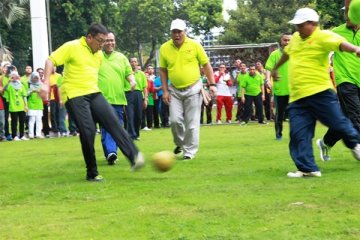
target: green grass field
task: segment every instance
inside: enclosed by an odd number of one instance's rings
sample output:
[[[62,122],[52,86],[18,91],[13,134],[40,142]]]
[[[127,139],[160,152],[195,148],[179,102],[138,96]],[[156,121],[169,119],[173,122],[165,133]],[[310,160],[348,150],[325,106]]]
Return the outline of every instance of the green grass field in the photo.
[[[264,126],[254,123],[246,126],[232,125],[202,126],[201,131],[201,139],[200,150],[195,159],[187,162],[178,161],[171,171],[164,173],[155,172],[152,168],[149,160],[154,152],[174,149],[170,129],[161,129],[148,132],[141,131],[141,141],[136,142],[148,160],[146,167],[137,173],[130,172],[128,162],[122,157],[117,165],[108,167],[103,156],[99,135],[97,136],[96,143],[99,170],[106,180],[101,183],[93,183],[85,181],[85,170],[78,138],[74,137],[14,142],[0,142],[0,239],[177,239],[181,240],[196,239],[336,239],[360,239],[360,162],[354,160],[349,150],[340,142],[332,150],[332,160],[325,163],[321,162],[318,155],[318,149],[314,147],[316,158],[323,174],[321,178],[288,179],[285,174],[295,168],[288,152],[288,125],[285,125],[283,141],[275,141],[273,123]],[[316,137],[321,137],[326,129],[318,124]]]

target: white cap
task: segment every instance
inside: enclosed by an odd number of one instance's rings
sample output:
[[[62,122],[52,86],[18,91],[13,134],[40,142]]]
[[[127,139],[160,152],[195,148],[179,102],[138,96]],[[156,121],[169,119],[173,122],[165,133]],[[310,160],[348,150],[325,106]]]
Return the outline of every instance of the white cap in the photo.
[[[185,31],[186,29],[186,22],[185,24],[184,20],[178,19],[176,19],[172,21],[170,29],[171,30],[177,29],[178,30]]]
[[[308,21],[317,22],[319,21],[319,16],[316,11],[310,8],[301,8],[296,11],[294,18],[290,21],[287,23],[294,24],[301,24]]]

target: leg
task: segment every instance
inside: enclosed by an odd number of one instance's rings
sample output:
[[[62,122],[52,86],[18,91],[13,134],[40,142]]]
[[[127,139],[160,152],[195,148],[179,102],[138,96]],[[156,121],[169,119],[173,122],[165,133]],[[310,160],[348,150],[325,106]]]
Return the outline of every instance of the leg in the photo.
[[[24,137],[25,121],[26,115],[24,111],[20,111],[22,112],[19,112],[19,128],[20,138]]]
[[[35,133],[37,138],[41,138],[41,134],[42,120],[42,110],[38,110],[38,112],[37,112],[35,117],[36,127],[36,131]]]
[[[135,159],[139,152],[132,140],[122,126],[119,121],[117,116],[116,116],[115,112],[111,106],[100,93],[96,93],[91,100],[91,111],[94,117],[100,124],[112,137],[115,141],[117,145],[122,152],[128,159],[132,166],[135,164]]]
[[[94,144],[95,136],[95,131],[96,131],[91,109],[90,103],[92,95],[86,95],[84,96],[76,97],[68,100],[66,103],[66,107],[70,114],[73,116],[77,126],[80,133],[80,140],[83,154],[86,165],[87,171],[87,178],[94,178],[98,175],[95,152]]]
[[[249,120],[251,116],[252,112],[252,107],[253,97],[248,95],[245,95],[245,110],[243,118],[243,121],[247,123]]]
[[[4,119],[5,112],[4,110],[0,110],[0,141],[2,141],[4,136],[5,136],[4,126],[5,118]]]
[[[171,94],[171,98],[169,107],[170,113],[170,124],[173,137],[173,140],[176,146],[183,147],[183,143],[185,135],[184,114],[184,104],[182,100],[172,91],[169,93]]]
[[[11,126],[12,138],[14,139],[17,135],[17,128],[18,116],[18,112],[9,112],[11,117]]]
[[[224,97],[222,96],[216,96],[217,108],[217,114],[216,121],[221,121],[222,109],[224,102]]]
[[[135,93],[133,92],[127,92],[126,95],[128,105],[126,107],[126,114],[127,118],[126,121],[127,127],[126,127],[129,134],[132,139],[136,139],[137,137],[135,129],[135,108],[136,104],[135,99]]]
[[[290,129],[290,141],[289,146],[290,154],[298,170],[306,173],[311,172],[319,171],[314,158],[312,144],[312,139],[314,135],[316,120],[312,114],[309,107],[306,102],[306,100],[299,100],[294,102],[289,105]]]
[[[260,94],[254,97],[255,102],[256,114],[259,124],[260,123],[264,122],[263,105],[261,94],[260,92]]]
[[[274,96],[276,109],[275,118],[275,130],[277,140],[282,138],[283,120],[285,116],[285,114],[286,108],[288,104],[289,97],[288,95],[286,96]]]
[[[34,129],[36,118],[36,116],[34,115],[30,116],[29,117],[29,121],[28,128],[29,138],[32,138],[30,139],[34,138]],[[38,127],[37,125],[36,123],[36,127]]]
[[[225,105],[226,117],[226,121],[231,122],[232,116],[232,111],[233,103],[232,98],[230,95],[229,97],[225,97]]]
[[[211,124],[212,122],[212,110],[213,104],[212,100],[211,100],[206,107],[207,123],[207,124]]]

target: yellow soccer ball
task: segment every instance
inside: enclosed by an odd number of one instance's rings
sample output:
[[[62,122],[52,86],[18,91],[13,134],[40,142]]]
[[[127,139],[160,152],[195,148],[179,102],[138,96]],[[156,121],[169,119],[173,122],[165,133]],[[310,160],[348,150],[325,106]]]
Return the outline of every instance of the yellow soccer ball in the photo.
[[[173,152],[169,151],[162,151],[155,153],[152,157],[152,161],[154,169],[160,172],[165,172],[170,170],[174,165],[176,161],[175,159],[175,155]]]

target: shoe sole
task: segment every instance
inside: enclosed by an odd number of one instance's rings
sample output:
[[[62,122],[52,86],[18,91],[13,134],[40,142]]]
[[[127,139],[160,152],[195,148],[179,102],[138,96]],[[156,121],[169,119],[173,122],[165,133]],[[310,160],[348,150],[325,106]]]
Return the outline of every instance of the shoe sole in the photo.
[[[319,139],[317,140],[316,141],[316,145],[318,146],[320,153],[320,159],[324,162],[331,160],[330,159],[330,158],[326,160],[325,160],[322,149],[321,144],[321,140]]]

